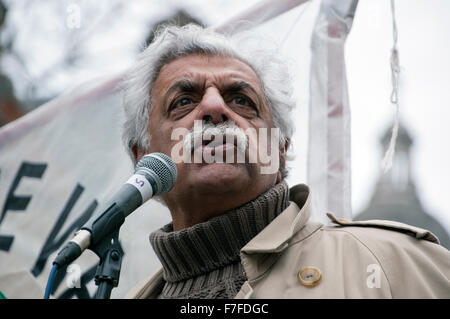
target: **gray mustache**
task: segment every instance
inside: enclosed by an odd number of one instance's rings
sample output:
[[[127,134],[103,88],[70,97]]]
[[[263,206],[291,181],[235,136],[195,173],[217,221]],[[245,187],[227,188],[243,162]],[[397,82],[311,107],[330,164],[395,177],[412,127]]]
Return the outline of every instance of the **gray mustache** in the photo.
[[[215,125],[208,122],[202,122],[201,130],[197,129],[195,126],[189,130],[185,137],[183,146],[185,151],[192,154],[197,146],[201,146],[205,141],[209,144],[215,146],[216,143],[222,143],[229,141],[236,145],[238,151],[244,153],[248,146],[248,138],[243,130],[236,125],[234,121],[228,121]]]

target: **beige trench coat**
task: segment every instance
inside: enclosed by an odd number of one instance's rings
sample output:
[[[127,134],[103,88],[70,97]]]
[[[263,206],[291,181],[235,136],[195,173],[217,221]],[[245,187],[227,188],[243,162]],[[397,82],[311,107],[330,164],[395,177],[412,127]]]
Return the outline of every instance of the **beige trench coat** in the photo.
[[[450,298],[450,252],[439,244],[438,239],[429,231],[398,222],[377,220],[352,222],[338,219],[330,213],[326,215],[337,225],[327,226],[310,220],[311,210],[311,196],[307,185],[298,185],[291,189],[291,202],[287,209],[283,212],[245,246],[241,250],[241,259],[247,280],[235,298]],[[162,269],[130,291],[126,298],[156,298],[164,285]]]

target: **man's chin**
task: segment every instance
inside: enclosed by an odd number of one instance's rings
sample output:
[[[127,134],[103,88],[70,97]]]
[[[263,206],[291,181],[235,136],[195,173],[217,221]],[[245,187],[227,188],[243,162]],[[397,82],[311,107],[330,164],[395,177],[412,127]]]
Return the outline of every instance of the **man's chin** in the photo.
[[[191,177],[195,180],[195,187],[204,187],[208,188],[208,191],[226,192],[234,189],[238,189],[250,181],[249,172],[245,164],[214,163],[210,164],[197,164],[195,169],[192,173],[196,175]],[[216,189],[210,189],[214,187]]]

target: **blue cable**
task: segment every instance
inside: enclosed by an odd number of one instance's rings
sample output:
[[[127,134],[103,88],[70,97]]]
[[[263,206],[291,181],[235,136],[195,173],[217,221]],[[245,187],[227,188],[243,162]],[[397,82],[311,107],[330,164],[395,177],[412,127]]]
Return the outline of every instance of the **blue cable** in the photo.
[[[58,271],[58,266],[57,264],[53,264],[49,277],[46,288],[45,292],[44,299],[49,299],[53,285],[54,278],[56,277],[57,269]]]

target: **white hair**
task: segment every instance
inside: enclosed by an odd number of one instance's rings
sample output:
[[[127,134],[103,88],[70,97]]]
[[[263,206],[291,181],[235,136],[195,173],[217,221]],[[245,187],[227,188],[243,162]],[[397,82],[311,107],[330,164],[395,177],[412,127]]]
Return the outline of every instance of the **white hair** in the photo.
[[[182,27],[172,25],[163,27],[157,30],[154,40],[138,57],[136,62],[129,70],[122,83],[124,95],[125,120],[123,130],[123,142],[134,164],[135,160],[132,150],[134,146],[146,154],[149,149],[149,117],[151,106],[151,93],[152,87],[162,67],[178,58],[192,54],[218,55],[236,58],[250,66],[259,78],[263,87],[264,97],[268,105],[275,127],[280,128],[280,145],[283,146],[290,141],[294,130],[294,126],[291,113],[295,106],[291,76],[286,61],[277,50],[269,50],[267,39],[262,40],[251,32],[243,32],[228,36],[218,33],[211,29],[190,24]],[[282,167],[283,178],[287,175],[287,171]]]

